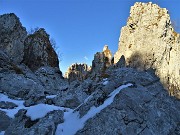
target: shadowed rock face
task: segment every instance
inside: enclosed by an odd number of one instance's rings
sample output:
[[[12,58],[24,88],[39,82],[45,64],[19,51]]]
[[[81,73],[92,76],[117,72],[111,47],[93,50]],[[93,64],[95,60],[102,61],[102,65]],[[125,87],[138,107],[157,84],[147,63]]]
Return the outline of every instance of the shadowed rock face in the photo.
[[[56,53],[52,47],[52,46],[49,40],[49,36],[44,29],[39,29],[39,30],[35,32],[36,33],[30,35],[25,39],[25,43],[24,54],[23,63],[25,63],[33,72],[42,66],[58,67],[59,65],[58,57]]]
[[[145,72],[146,71],[138,71],[134,69],[130,68],[119,68],[111,72],[111,75],[108,79],[109,83],[105,86],[96,91],[92,98],[86,103],[82,105],[79,109],[79,113],[82,118],[87,115],[89,110],[94,107],[99,108],[103,104],[107,104],[106,100],[110,97],[108,95],[123,82],[130,82],[134,84],[134,86],[123,89],[120,93],[116,95],[112,103],[98,113],[92,118],[91,118],[86,122],[84,127],[75,134],[78,135],[110,135],[108,134],[117,135],[154,135],[169,134],[176,135],[180,133],[179,120],[180,122],[180,102],[173,97],[169,96],[167,92],[159,81],[159,78],[154,75],[153,70]],[[106,94],[108,96],[102,96]]]
[[[19,19],[15,14],[11,13],[12,14],[5,14],[0,16],[0,49],[8,55],[10,59],[11,59],[16,63],[18,64],[19,63],[22,61],[24,53],[24,41],[27,35],[26,29],[24,28],[19,20]]]
[[[162,83],[169,89],[169,93],[176,96],[180,98],[180,66],[179,68],[180,62],[179,60],[180,56],[180,35],[175,32],[171,24],[170,17],[167,10],[164,8],[160,8],[158,5],[150,3],[141,3],[137,2],[134,6],[132,6],[130,11],[130,15],[127,22],[127,25],[121,29],[121,34],[119,40],[119,46],[118,50],[114,56],[114,62],[117,63],[123,54],[126,61],[126,65],[142,70],[150,68],[156,68],[156,73],[160,78]]]

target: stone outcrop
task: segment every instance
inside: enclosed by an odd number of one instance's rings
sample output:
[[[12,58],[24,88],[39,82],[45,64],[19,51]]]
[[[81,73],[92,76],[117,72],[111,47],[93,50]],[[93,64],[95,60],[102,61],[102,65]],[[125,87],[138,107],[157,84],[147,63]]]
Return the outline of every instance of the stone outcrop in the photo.
[[[11,134],[18,135],[25,135],[23,134],[30,135],[51,135],[55,133],[57,124],[61,122],[63,122],[63,112],[61,111],[54,111],[50,113],[49,112],[46,116],[41,119],[31,120],[31,118],[26,116],[26,110],[22,109],[16,115],[15,120],[14,118],[10,125],[7,129],[5,133],[5,135],[13,135]]]
[[[133,83],[134,86],[123,89],[120,93],[115,96],[113,103],[108,106],[98,113],[94,117],[89,119],[85,124],[84,128],[78,131],[75,135],[102,135],[107,134],[120,135],[151,135],[155,134],[159,135],[164,134],[170,134],[175,135],[180,133],[179,123],[180,119],[180,111],[180,102],[173,97],[169,96],[167,91],[163,87],[159,80],[159,78],[154,75],[153,70],[149,70],[146,72],[138,71],[134,69],[130,68],[120,68],[113,71],[108,79],[108,84],[94,92],[92,98],[89,98],[88,102],[80,106],[78,110],[81,118],[85,116],[90,109],[95,108],[101,108],[104,104],[108,103],[105,101],[109,98],[108,96],[113,90],[123,84],[129,82]]]
[[[94,59],[92,63],[92,68],[91,72],[95,74],[100,74],[104,73],[107,68],[112,64],[111,59],[112,61],[112,54],[110,50],[109,50],[107,45],[105,45],[102,52],[98,52],[94,55]]]
[[[84,64],[79,63],[81,64],[76,63],[74,64],[73,64],[70,66],[65,74],[65,79],[66,77],[69,81],[70,82],[74,81],[75,80],[79,80],[80,81],[84,80],[87,76],[88,73],[90,69],[91,68],[87,66],[89,65],[82,63]]]
[[[130,15],[127,22],[127,25],[121,29],[121,34],[119,40],[119,46],[118,50],[114,56],[114,62],[117,63],[123,54],[126,61],[126,65],[132,67],[142,70],[150,68],[156,69],[156,73],[160,78],[165,87],[169,89],[169,93],[176,96],[180,98],[180,66],[179,68],[180,62],[180,35],[174,31],[171,23],[169,14],[167,9],[161,8],[157,5],[150,2],[148,3],[142,3],[138,2],[133,6],[132,6],[130,11]]]
[[[25,40],[24,46],[25,44],[24,50],[24,54],[23,63],[25,63],[33,72],[42,66],[59,67],[59,64],[58,57],[51,44],[49,38],[49,36],[43,28],[42,28],[36,31],[32,34],[28,35],[28,36]]]
[[[106,63],[110,65],[111,64],[112,54],[108,47],[108,45],[105,45],[103,49],[103,52],[106,58],[108,58],[108,63]],[[107,66],[108,66],[108,65],[107,64]]]
[[[0,16],[0,50],[4,50],[2,51],[7,54],[11,60],[12,59],[15,63],[19,63],[23,60],[24,50],[24,41],[27,35],[26,29],[24,28],[19,20],[19,19],[15,14],[11,13],[9,14],[5,14]]]
[[[33,34],[26,36],[26,30],[22,26],[18,18],[13,14],[6,14],[1,16],[0,17],[0,28],[1,26],[0,33],[1,33],[0,38],[1,38],[0,45],[0,92],[5,93],[9,96],[13,98],[20,98],[25,100],[25,105],[28,106],[42,102],[44,102],[44,99],[47,94],[57,94],[57,92],[67,88],[67,81],[65,81],[60,70],[59,71],[58,59],[57,55],[51,45],[49,41],[49,36],[44,29],[40,29]],[[0,102],[2,106],[0,108],[3,108],[4,103]],[[7,44],[3,41],[7,40]],[[25,42],[25,49],[24,46],[24,40]],[[9,103],[7,103],[8,105],[12,105]]]
[[[66,89],[68,84],[67,84],[68,82],[64,80],[63,76],[62,78],[62,72],[58,69],[60,68],[55,67],[57,68],[49,67],[42,67],[38,69],[35,73],[35,74],[40,81],[43,86],[44,86],[46,90],[45,91],[46,94],[56,94],[58,90],[59,91]]]
[[[1,111],[0,112],[0,117],[1,115],[0,121],[1,125],[0,123],[0,132],[6,130],[10,124],[10,123],[12,119],[7,116],[5,112]]]

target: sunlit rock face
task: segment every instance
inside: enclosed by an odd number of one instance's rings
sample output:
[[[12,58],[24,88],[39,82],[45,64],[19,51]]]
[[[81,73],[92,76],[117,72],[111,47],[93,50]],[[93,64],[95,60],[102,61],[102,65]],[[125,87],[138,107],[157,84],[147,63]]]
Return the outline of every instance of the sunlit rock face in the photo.
[[[0,16],[0,50],[1,50],[8,55],[8,57],[14,61],[14,62],[18,64],[22,61],[24,53],[24,41],[27,35],[26,29],[23,27],[19,19],[14,13],[9,13],[11,14],[5,14]]]
[[[150,3],[144,3],[138,2],[133,6],[131,7],[130,14],[126,26],[122,27],[120,36],[119,41],[119,47],[117,51],[114,56],[114,62],[117,63],[123,54],[125,57],[126,65],[142,70],[150,68],[156,68],[156,73],[160,78],[165,87],[169,89],[169,93],[176,96],[180,98],[180,59],[179,61],[180,55],[180,35],[174,31],[171,23],[169,13],[168,15],[168,10],[164,8],[160,8],[158,5]]]
[[[70,82],[75,81],[73,80],[77,80],[81,81],[85,79],[90,69],[91,68],[87,66],[89,65],[83,63],[81,64],[82,63],[78,64],[80,63],[77,63],[73,64],[70,66],[65,74],[65,79],[66,77],[69,81]]]
[[[32,71],[36,71],[39,68],[43,66],[58,67],[59,67],[59,64],[58,57],[51,44],[49,38],[49,36],[44,29],[40,28],[42,29],[40,29],[34,33],[29,35],[28,36],[25,40],[24,56],[23,63],[25,63]]]
[[[102,52],[98,52],[94,55],[94,59],[92,63],[92,72],[96,74],[101,74],[103,72],[112,64],[111,59],[112,61],[112,54],[110,50],[109,50],[107,45],[105,45]]]

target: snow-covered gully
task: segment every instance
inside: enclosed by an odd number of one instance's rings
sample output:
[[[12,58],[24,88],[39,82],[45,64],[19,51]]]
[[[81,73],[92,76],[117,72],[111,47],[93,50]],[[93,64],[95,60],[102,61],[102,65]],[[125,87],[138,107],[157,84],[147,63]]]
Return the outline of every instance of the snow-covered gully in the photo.
[[[26,109],[27,111],[26,115],[32,119],[30,120],[35,120],[41,118],[42,118],[48,113],[55,110],[60,110],[64,111],[64,123],[62,123],[57,126],[56,135],[74,135],[76,132],[84,127],[86,121],[94,116],[113,102],[115,96],[124,88],[131,86],[132,84],[128,83],[130,84],[123,85],[114,90],[113,92],[109,94],[108,98],[105,100],[103,104],[97,107],[93,106],[90,108],[86,115],[84,115],[81,119],[77,108],[73,110],[69,108],[66,108],[52,105],[44,104],[38,104],[33,106],[27,107],[24,106],[24,101],[22,100],[17,100],[11,99],[7,96],[3,94],[0,94],[0,101],[9,102],[11,102],[17,105],[18,106],[12,109],[4,109],[0,108],[0,110],[6,112],[6,113],[10,118],[14,118],[15,114],[21,109]],[[92,98],[93,94],[86,99],[85,99],[84,103],[88,102],[88,100]],[[3,132],[0,132],[0,135],[2,135],[4,134],[4,130]],[[53,96],[49,96],[50,98]],[[80,106],[84,104],[82,102],[82,104]]]
[[[81,119],[78,111],[66,112],[65,111],[64,117],[64,121],[65,119],[64,123],[62,123],[57,126],[56,135],[74,135],[76,132],[84,127],[86,121],[91,118],[95,116],[96,114],[101,112],[101,110],[102,110],[108,106],[112,103],[116,95],[124,88],[126,88],[132,85],[132,84],[129,83],[125,85],[122,85],[116,89],[111,93],[110,93],[108,97],[110,97],[106,99],[103,104],[97,107],[93,106],[90,109],[87,113],[88,114],[84,115]]]
[[[10,117],[10,118],[14,118],[15,114],[21,109],[26,109],[27,111],[26,115],[32,119],[30,120],[35,120],[43,117],[48,113],[55,110],[61,110],[69,112],[72,112],[72,109],[61,107],[56,106],[52,105],[44,104],[41,103],[41,104],[34,105],[29,107],[25,107],[23,103],[25,102],[22,100],[17,100],[11,99],[7,96],[3,94],[0,94],[0,101],[9,102],[11,102],[17,105],[18,106],[12,109],[4,109],[0,108],[0,110],[6,112],[6,115]]]

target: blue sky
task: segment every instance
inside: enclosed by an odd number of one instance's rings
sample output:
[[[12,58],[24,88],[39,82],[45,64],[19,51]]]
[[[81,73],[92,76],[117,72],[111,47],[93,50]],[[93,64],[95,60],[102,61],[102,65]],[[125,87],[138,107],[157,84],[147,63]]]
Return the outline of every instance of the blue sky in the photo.
[[[61,55],[60,67],[61,71],[65,72],[69,66],[73,63],[86,63],[90,65],[92,61],[94,54],[99,51],[102,51],[103,47],[105,44],[109,45],[109,49],[114,53],[115,53],[118,47],[118,41],[121,27],[125,25],[129,15],[130,7],[138,0],[0,0],[0,14],[9,13],[13,12],[19,17],[23,25],[29,30],[36,27],[45,28],[51,37],[55,39]],[[180,24],[180,0],[150,0],[154,3],[156,3],[161,7],[166,8],[170,11],[171,19]],[[141,0],[141,2],[150,2],[147,0]]]

